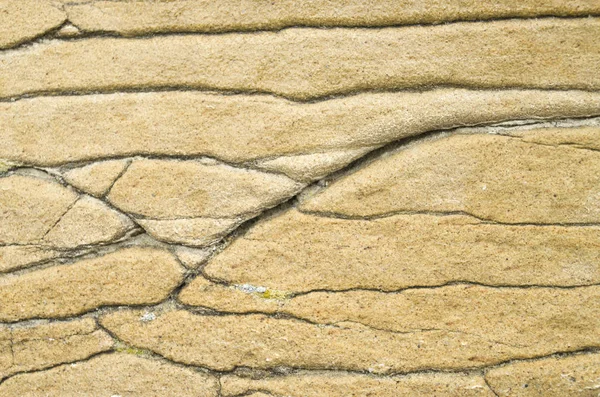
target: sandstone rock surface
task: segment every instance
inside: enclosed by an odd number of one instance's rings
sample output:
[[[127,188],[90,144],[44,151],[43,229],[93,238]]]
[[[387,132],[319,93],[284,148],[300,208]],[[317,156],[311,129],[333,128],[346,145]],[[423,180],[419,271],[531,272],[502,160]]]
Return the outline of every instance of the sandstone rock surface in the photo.
[[[46,97],[26,99],[0,104],[0,135],[6,145],[0,145],[0,158],[28,164],[46,166],[88,160],[136,155],[177,156],[209,156],[230,162],[240,163],[262,159],[267,166],[274,163],[277,169],[285,172],[280,163],[289,163],[291,159],[276,160],[278,156],[310,155],[316,153],[346,152],[379,146],[392,141],[430,131],[511,120],[580,117],[600,115],[600,93],[585,91],[436,89],[432,91],[365,94],[313,103],[300,104],[269,96],[223,95],[195,92],[165,92]],[[64,176],[85,191],[95,184],[108,184],[116,173],[105,170],[112,163],[102,162],[79,169],[89,181],[84,186],[79,179],[70,179],[72,172]],[[301,164],[312,157],[298,157],[292,162]]]
[[[52,1],[42,0],[21,0],[17,1],[7,0],[2,0],[0,3],[0,49],[12,47],[34,38],[59,27],[66,19],[66,14],[54,5]]]
[[[535,357],[535,349],[488,340],[487,336],[441,329],[414,330],[406,333],[384,331],[357,324],[325,325],[290,319],[276,319],[260,315],[214,316],[198,315],[179,310],[158,313],[153,321],[143,321],[143,312],[133,310],[113,312],[102,317],[101,324],[119,338],[136,347],[148,349],[177,362],[220,370],[230,370],[242,366],[265,369],[283,367],[318,369],[341,369],[382,373],[408,372],[430,369],[454,369],[486,366],[515,358]],[[591,339],[594,346],[599,345],[597,320],[589,319],[579,324],[593,334],[568,346],[569,351],[575,351],[589,345]],[[569,341],[554,343],[550,341],[540,349],[547,352],[564,347]],[[564,334],[567,338],[576,337],[580,329],[573,329]]]
[[[93,358],[85,362],[60,366],[46,371],[17,375],[0,384],[0,393],[7,397],[23,397],[23,391],[27,389],[27,396],[38,397],[91,396],[113,396],[120,395],[130,397],[155,397],[170,396],[193,397],[217,397],[217,382],[213,377],[199,373],[193,370],[158,361],[127,354],[105,354]]]
[[[138,219],[136,222],[142,226],[150,235],[159,240],[165,242],[200,247],[206,246],[216,242],[232,231],[243,222],[243,218],[235,219],[189,218],[191,219],[158,220]]]
[[[596,397],[600,386],[600,354],[583,354],[569,357],[557,358],[550,358],[542,360],[523,362],[492,369],[487,372],[485,376],[488,383],[500,397],[523,397],[548,395],[569,397],[574,396],[583,396]]]
[[[53,41],[0,54],[0,97],[6,98],[38,93],[62,93],[76,91],[106,91],[176,87],[271,93],[291,98],[304,100],[368,90],[387,90],[425,88],[436,86],[456,86],[478,88],[533,88],[597,90],[600,86],[600,78],[596,72],[600,67],[600,18],[524,20],[515,20],[397,28],[350,30],[346,29],[290,29],[282,31],[240,35],[167,35],[144,39],[92,38],[82,41]]]
[[[298,192],[304,186],[284,176],[250,170],[240,169],[218,163],[206,164],[196,161],[141,160],[133,162],[126,172],[114,185],[106,199],[120,209],[134,215],[158,219],[171,219],[201,217],[218,218],[231,218],[240,215],[259,211],[273,206]]]
[[[53,249],[49,249],[33,246],[8,245],[0,247],[0,273],[16,270],[34,264],[43,262],[59,256],[61,254]]]
[[[424,3],[412,0],[379,0],[366,3],[359,0],[315,0],[298,3],[290,0],[279,1],[275,3],[265,1],[219,0],[184,1],[178,0],[169,2],[97,1],[65,6],[70,20],[85,31],[115,32],[126,35],[136,35],[157,32],[222,32],[267,29],[279,29],[295,26],[387,26],[391,25],[435,23],[464,20],[482,20],[498,18],[552,16],[586,16],[600,13],[600,6],[592,0],[564,1],[556,0],[548,1],[530,0],[517,2],[512,0],[474,2],[430,0]]]
[[[598,227],[530,226],[484,224],[473,218],[464,216],[400,215],[370,220],[354,220],[320,217],[291,210],[272,218],[263,220],[209,261],[204,271],[210,278],[234,284],[248,284],[293,292],[322,289],[337,290],[356,288],[378,289],[388,291],[414,286],[433,286],[455,281],[464,281],[494,285],[544,285],[571,286],[598,283],[600,258],[599,253],[600,235]]]
[[[99,197],[107,193],[111,186],[116,180],[125,170],[129,163],[127,160],[109,160],[94,163],[81,167],[71,169],[64,172],[63,176],[68,183],[85,192],[94,196]]]
[[[492,222],[515,223],[558,224],[597,223],[600,219],[600,152],[579,149],[571,146],[546,146],[501,136],[481,135],[454,135],[409,146],[342,179],[301,206],[302,210],[362,217],[402,212],[467,213]]]
[[[261,390],[265,392],[264,396],[275,395],[294,397],[318,397],[322,396],[339,397],[366,395],[371,395],[381,397],[437,396],[441,397],[462,396],[468,397],[475,396],[493,397],[494,395],[486,385],[482,377],[477,375],[449,374],[440,373],[434,374],[420,374],[398,377],[389,377],[385,378],[372,376],[340,373],[301,373],[292,375],[266,378],[254,380],[227,375],[221,378],[221,392],[224,397],[243,395],[254,390]]]
[[[183,271],[175,259],[170,253],[160,250],[148,248],[127,248],[96,258],[79,260],[73,263],[36,270],[23,274],[6,275],[0,277],[0,301],[4,302],[0,308],[0,321],[14,321],[32,318],[58,318],[80,314],[106,305],[128,305],[151,304],[161,301],[180,283],[183,277]]]
[[[39,370],[59,364],[85,359],[93,355],[111,349],[114,340],[104,331],[98,329],[94,320],[88,318],[64,322],[57,322],[9,327],[0,325],[0,379],[16,373],[28,371]]]

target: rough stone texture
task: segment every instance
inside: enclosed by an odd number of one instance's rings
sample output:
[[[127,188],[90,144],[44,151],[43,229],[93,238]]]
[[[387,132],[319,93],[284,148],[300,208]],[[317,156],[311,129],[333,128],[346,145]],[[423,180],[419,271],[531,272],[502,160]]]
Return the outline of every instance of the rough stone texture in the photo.
[[[591,116],[600,114],[600,94],[596,92],[575,91],[511,90],[488,91],[484,90],[441,89],[421,92],[364,94],[314,103],[300,104],[268,96],[222,95],[193,92],[126,93],[25,99],[14,102],[0,103],[0,134],[5,144],[0,146],[0,158],[38,165],[58,165],[70,162],[129,155],[189,156],[207,155],[227,161],[239,163],[257,159],[274,160],[277,156],[350,151],[383,144],[399,139],[435,130],[512,120]],[[284,159],[282,163],[301,163],[312,157],[299,157],[295,159]]]
[[[143,321],[143,311],[120,311],[103,316],[101,323],[119,338],[137,347],[151,350],[174,361],[221,370],[230,370],[240,366],[259,368],[274,368],[279,366],[315,369],[341,369],[388,373],[415,371],[429,369],[453,369],[486,366],[515,358],[533,357],[537,353],[546,354],[562,347],[571,352],[589,346],[599,346],[597,320],[592,312],[584,321],[571,323],[572,328],[562,334],[564,340],[553,334],[551,329],[545,328],[546,335],[538,334],[548,343],[536,346],[514,345],[490,340],[485,336],[455,330],[439,329],[414,330],[404,333],[392,332],[370,328],[356,323],[333,325],[315,324],[297,320],[269,318],[261,315],[229,316],[211,316],[195,315],[185,311],[170,311],[157,314],[153,321]],[[587,336],[578,336],[582,328],[591,333]],[[588,296],[585,305],[597,298]],[[556,328],[557,333],[568,330],[569,324],[564,329]],[[562,320],[568,324],[572,318],[566,317]]]
[[[0,179],[0,232],[0,243],[5,244],[19,243],[20,244],[39,242],[45,235],[78,198],[77,193],[64,187],[55,181],[48,178],[40,178],[22,175],[11,175]]]
[[[180,283],[183,277],[182,269],[170,253],[160,250],[148,248],[127,248],[96,258],[79,260],[72,264],[62,265],[29,272],[25,274],[0,276],[0,301],[4,303],[0,308],[0,321],[14,321],[36,317],[49,318],[72,316],[107,305],[135,305],[156,303],[166,298],[171,291]]]
[[[560,358],[552,358],[536,361],[528,361],[505,366],[493,369],[487,372],[485,376],[489,384],[499,397],[558,396],[583,396],[596,397],[600,388],[600,354],[583,354],[575,356]]]
[[[67,5],[66,9],[70,20],[85,31],[113,32],[128,35],[146,34],[154,32],[220,32],[282,28],[296,26],[384,26],[405,24],[434,23],[462,20],[479,20],[516,17],[557,16],[586,16],[600,13],[600,6],[592,0],[565,1],[557,0],[543,2],[538,0],[519,1],[511,0],[474,2],[430,0],[425,3],[413,0],[379,0],[367,2],[359,0],[317,0],[298,2],[287,0],[275,2],[231,0],[223,1],[207,0],[195,1],[179,1],[137,3],[133,1],[95,1],[84,4]]]
[[[140,224],[150,235],[159,240],[170,243],[182,244],[200,247],[209,245],[218,241],[242,223],[243,219],[221,219],[199,218],[194,218],[190,219],[158,220],[138,219],[136,222]]]
[[[127,160],[111,160],[93,163],[85,166],[72,169],[64,172],[63,176],[68,183],[85,192],[98,197],[105,195],[108,191],[114,182],[125,170],[129,163]]]
[[[0,326],[0,379],[16,373],[44,369],[58,364],[85,359],[93,355],[111,349],[114,340],[105,332],[98,329],[94,320],[90,318],[65,322],[59,322],[36,324],[15,327]]]
[[[184,87],[267,92],[297,99],[308,99],[367,90],[385,90],[439,86],[457,86],[487,88],[504,88],[508,87],[594,90],[600,88],[600,44],[597,39],[600,34],[600,19],[596,18],[566,19],[515,20],[397,28],[351,30],[347,29],[297,29],[241,35],[185,35],[161,36],[144,39],[93,38],[83,41],[53,41],[0,54],[0,97],[13,97],[31,93],[82,91],[110,91],[139,88]]]
[[[553,146],[562,145],[568,145],[578,148],[600,150],[600,128],[594,127],[582,127],[580,128],[571,128],[567,129],[563,128],[549,128],[530,131],[514,131],[509,133],[510,136],[518,137],[526,142],[530,142]]]
[[[54,246],[64,248],[72,248],[84,245],[103,243],[113,241],[124,236],[127,231],[131,230],[134,226],[133,222],[128,218],[122,214],[108,207],[101,201],[88,196],[82,196],[68,210],[44,237],[44,241],[49,243]]]
[[[261,222],[235,241],[206,265],[205,272],[209,277],[237,284],[249,284],[287,291],[307,291],[316,289],[339,290],[354,288],[369,288],[392,290],[414,286],[433,286],[455,281],[466,281],[495,285],[557,285],[568,286],[598,283],[600,279],[599,263],[600,231],[599,227],[519,226],[486,224],[467,216],[401,215],[371,220],[352,220],[318,217],[292,210]]]
[[[228,218],[269,208],[298,192],[304,186],[284,176],[236,168],[217,163],[212,164],[193,161],[139,160],[132,163],[125,173],[114,185],[107,197],[109,201],[121,210],[137,215],[159,219],[171,219],[197,217]]]
[[[60,253],[54,250],[33,246],[26,246],[10,245],[0,247],[0,273],[19,269],[36,263],[40,263],[56,257],[60,255]]]
[[[110,354],[95,357],[86,362],[60,366],[46,371],[19,375],[12,377],[0,385],[0,395],[8,397],[19,397],[24,396],[23,391],[27,390],[26,396],[37,397],[94,396],[158,397],[169,396],[194,397],[217,397],[217,382],[213,377],[199,373],[194,370],[127,354]]]
[[[598,223],[600,219],[600,152],[579,149],[568,146],[546,146],[501,136],[470,135],[455,135],[413,145],[358,171],[339,181],[303,205],[303,210],[352,216],[370,216],[401,212],[464,212],[480,218],[497,222],[554,224],[559,223]]]
[[[52,1],[40,0],[0,0],[0,49],[12,47],[31,39],[44,34],[49,31],[58,28],[66,19],[66,14],[58,8],[54,6]]]
[[[213,250],[209,248],[200,249],[181,246],[177,246],[174,251],[178,258],[182,263],[182,264],[188,268],[196,268],[205,262],[212,254]]]
[[[255,380],[227,375],[221,378],[221,393],[224,397],[243,395],[253,390],[261,390],[265,392],[264,396],[278,395],[292,397],[319,397],[324,396],[335,397],[358,396],[398,397],[429,396],[447,397],[462,396],[468,397],[473,396],[493,397],[494,395],[487,386],[481,376],[475,375],[451,374],[420,374],[398,377],[379,377],[363,375],[353,375],[341,373],[307,373],[267,378]]]

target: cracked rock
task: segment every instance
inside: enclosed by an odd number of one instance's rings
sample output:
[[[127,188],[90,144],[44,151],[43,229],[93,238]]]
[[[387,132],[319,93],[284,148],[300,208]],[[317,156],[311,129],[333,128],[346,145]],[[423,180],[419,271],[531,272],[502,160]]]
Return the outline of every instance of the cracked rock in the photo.
[[[53,5],[52,1],[40,0],[0,0],[0,49],[11,47],[27,41],[59,27],[63,24],[66,19],[66,13],[62,11]]]
[[[99,330],[94,319],[87,318],[64,322],[58,322],[24,325],[17,325],[12,327],[0,326],[0,379],[16,373],[39,370],[59,364],[85,359],[98,353],[109,350],[113,345],[113,340],[106,332]]]
[[[0,273],[16,270],[30,265],[47,261],[60,256],[60,251],[33,246],[8,245],[10,246],[6,246],[0,247]]]
[[[145,219],[139,219],[135,221],[141,226],[152,236],[158,240],[170,243],[181,244],[198,247],[203,247],[214,243],[220,240],[243,222],[245,218],[235,219],[192,218],[192,219],[159,220]]]
[[[105,37],[68,41],[52,41],[0,54],[0,97],[7,98],[36,93],[63,93],[75,91],[106,91],[176,87],[270,93],[300,100],[305,100],[361,91],[409,89],[439,86],[457,86],[473,88],[529,88],[594,90],[600,88],[600,44],[597,38],[600,34],[600,18],[513,20],[375,29],[289,29],[281,31],[239,35],[162,35],[141,40]]]
[[[19,274],[0,276],[0,299],[3,303],[0,307],[0,321],[14,321],[32,318],[57,318],[76,315],[107,305],[136,305],[157,303],[165,299],[169,294],[183,279],[183,269],[171,254],[163,250],[136,247],[123,249],[95,258],[79,260],[71,264],[60,265]]]
[[[378,330],[355,323],[335,326],[316,324],[294,319],[278,319],[256,314],[216,316],[194,314],[182,310],[166,311],[150,322],[139,321],[144,312],[133,310],[122,310],[104,315],[101,319],[101,324],[123,341],[138,348],[147,349],[176,362],[226,371],[241,367],[264,369],[283,367],[315,369],[339,369],[380,373],[391,373],[417,371],[432,369],[446,370],[488,366],[511,359],[530,356],[522,348],[492,341],[483,336],[445,330],[418,330],[406,333],[401,333]]]
[[[205,272],[210,278],[240,284],[248,283],[285,291],[296,292],[322,289],[339,290],[354,288],[380,289],[389,291],[414,286],[435,286],[454,281],[463,281],[495,285],[523,285],[572,286],[598,283],[600,279],[600,227],[533,226],[485,224],[473,218],[464,216],[399,215],[369,220],[352,220],[321,217],[290,210],[277,216],[262,220],[208,262]],[[188,288],[190,294],[196,286],[194,280]]]
[[[482,377],[478,375],[450,374],[436,373],[389,377],[385,378],[365,375],[339,373],[301,372],[292,375],[254,379],[243,378],[227,375],[221,378],[222,387],[221,392],[224,397],[244,395],[254,390],[260,390],[266,392],[265,396],[271,395],[293,397],[340,397],[370,395],[381,397],[413,397],[423,396],[451,397],[462,396],[467,397],[478,396],[493,397],[494,395],[486,385]]]
[[[206,164],[196,161],[138,160],[133,162],[126,172],[115,184],[107,197],[112,204],[125,212],[157,219],[170,219],[200,217],[217,218],[229,218],[265,209],[273,206],[297,193],[304,186],[284,176],[256,171],[236,168],[221,164]],[[218,231],[222,230],[223,226],[217,225]]]
[[[464,212],[492,222],[555,224],[600,223],[600,152],[559,145],[555,147],[526,142],[510,137],[487,135],[453,135],[412,145],[343,178],[301,205],[301,210],[362,217],[401,212],[438,212],[449,213]],[[572,137],[589,135],[572,133],[567,128],[564,133]]]
[[[560,396],[568,397],[583,396],[596,397],[600,388],[600,354],[584,354],[568,357],[556,357],[533,361],[528,361],[511,364],[489,370],[484,377],[499,397]]]
[[[17,375],[0,384],[0,395],[7,397],[23,397],[23,391],[27,389],[27,396],[38,397],[91,396],[162,397],[166,396],[195,397],[217,397],[217,382],[214,377],[186,368],[150,359],[127,354],[114,353],[101,355],[84,362],[60,366],[46,371]]]
[[[600,93],[583,91],[435,89],[431,91],[363,94],[313,103],[300,104],[269,96],[247,95],[222,95],[198,92],[122,93],[97,95],[38,97],[0,104],[0,133],[5,144],[0,146],[0,157],[11,161],[44,166],[56,166],[71,162],[136,155],[179,156],[208,156],[235,163],[257,160],[257,165],[311,180],[324,172],[342,167],[354,159],[353,155],[368,147],[375,147],[403,138],[435,130],[521,119],[538,119],[564,117],[581,117],[600,114]],[[106,161],[71,170],[64,177],[81,189],[95,194],[110,184],[116,175],[121,163]],[[325,158],[325,154],[333,154],[337,159]]]
[[[81,167],[68,170],[63,173],[63,176],[68,183],[83,191],[96,197],[100,197],[106,194],[118,177],[122,174],[129,163],[128,160],[110,160],[97,162]]]

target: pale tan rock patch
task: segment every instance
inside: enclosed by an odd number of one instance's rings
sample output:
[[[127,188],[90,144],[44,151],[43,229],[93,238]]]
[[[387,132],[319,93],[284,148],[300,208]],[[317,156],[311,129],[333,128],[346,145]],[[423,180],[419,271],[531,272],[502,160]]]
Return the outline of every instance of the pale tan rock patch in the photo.
[[[2,0],[0,3],[0,49],[11,47],[22,43],[41,35],[58,27],[66,20],[66,13],[53,5],[52,1],[40,0],[21,0],[17,1],[9,0]]]
[[[402,215],[370,220],[353,220],[319,217],[290,210],[277,216],[262,220],[246,233],[233,241],[225,250],[212,258],[205,267],[206,274],[212,279],[225,281],[231,284],[249,284],[292,292],[309,291],[317,289],[338,290],[353,288],[381,289],[389,291],[414,286],[435,286],[454,281],[463,281],[495,285],[527,285],[572,286],[597,283],[600,279],[599,264],[600,233],[598,227],[521,226],[484,224],[470,217],[460,216]]]
[[[235,219],[189,218],[191,219],[158,220],[148,219],[137,219],[136,222],[141,226],[152,236],[158,240],[170,243],[181,244],[198,247],[203,247],[214,243],[220,240],[243,222],[245,218]]]
[[[557,146],[560,145],[569,145],[578,148],[600,150],[600,128],[596,127],[582,127],[578,128],[547,128],[530,131],[510,131],[508,135],[521,138],[524,142],[540,143],[540,144]]]
[[[399,333],[377,330],[354,323],[331,326],[309,323],[297,320],[271,318],[261,315],[239,315],[217,316],[197,315],[181,310],[163,312],[151,321],[142,321],[143,312],[134,310],[128,311],[124,310],[104,315],[100,323],[122,340],[136,347],[153,351],[173,361],[220,370],[230,370],[241,366],[262,369],[268,369],[282,366],[309,369],[340,369],[381,373],[413,372],[429,369],[461,369],[487,366],[511,359],[531,357],[534,353],[521,347],[491,341],[482,336],[453,331],[437,330],[419,330],[408,333]],[[580,345],[571,345],[568,349],[577,350]]]
[[[39,370],[59,364],[85,359],[93,355],[110,349],[113,344],[112,338],[105,332],[98,329],[94,320],[89,318],[63,322],[57,322],[8,327],[0,325],[0,379],[19,372]],[[10,357],[4,361],[2,357]]]
[[[600,388],[600,354],[594,353],[565,357],[548,358],[543,360],[529,361],[507,365],[487,371],[485,377],[498,396],[503,397],[552,396],[562,396],[566,397],[581,396],[596,397]]]
[[[244,214],[260,211],[273,206],[297,193],[304,186],[284,176],[256,171],[236,168],[218,163],[206,164],[197,161],[135,160],[125,173],[114,185],[106,199],[123,211],[156,219],[170,219],[200,217],[217,218],[229,218]]]
[[[19,269],[35,263],[46,261],[60,256],[60,252],[52,249],[34,246],[25,246],[13,245],[0,247],[0,272],[6,272]]]
[[[157,303],[165,299],[168,295],[183,279],[183,270],[171,254],[162,250],[138,247],[122,249],[97,258],[79,260],[72,264],[55,266],[18,275],[0,276],[0,301],[4,302],[0,309],[0,321],[14,321],[32,318],[57,318],[76,315],[107,305],[133,305]]]
[[[596,18],[567,19],[514,20],[398,28],[370,29],[290,29],[282,31],[239,35],[180,35],[160,36],[142,39],[98,38],[69,41],[53,41],[0,54],[0,97],[13,97],[42,92],[106,91],[176,87],[262,92],[303,100],[361,91],[427,88],[437,86],[456,86],[476,88],[527,88],[596,90],[600,87],[600,78],[596,70],[600,69],[600,19]]]
[[[586,16],[600,13],[600,7],[593,0],[583,0],[566,2],[558,0],[546,1],[529,0],[517,2],[513,0],[467,3],[456,1],[428,1],[424,3],[411,0],[380,0],[368,2],[357,0],[342,0],[330,1],[324,0],[297,2],[286,0],[271,3],[263,1],[246,2],[239,0],[202,0],[197,1],[140,2],[126,1],[96,1],[84,4],[69,5],[65,7],[70,20],[85,31],[113,32],[128,35],[148,34],[155,32],[214,32],[268,29],[280,29],[292,26],[377,26],[449,22],[459,20],[480,20],[515,17],[525,18],[549,15],[556,16]]]
[[[27,396],[35,397],[100,396],[155,397],[171,396],[192,397],[217,397],[217,383],[213,376],[199,373],[194,370],[132,355],[115,353],[102,355],[93,358],[85,362],[60,366],[46,371],[17,375],[9,379],[0,385],[0,393],[7,397],[21,397],[24,390],[28,390]]]
[[[464,212],[491,221],[509,223],[597,223],[600,219],[600,152],[584,150],[566,146],[553,147],[531,143],[508,137],[485,135],[455,135],[412,145],[345,177],[302,205],[302,210],[362,217],[400,212]]]
[[[112,209],[100,200],[87,196],[81,196],[74,205],[70,208],[44,237],[44,242],[49,243],[51,246],[63,248],[74,248],[79,246],[111,242],[122,237],[129,231],[135,227],[134,223],[126,216]]]
[[[63,176],[68,183],[83,191],[96,197],[100,197],[107,193],[109,189],[115,181],[122,173],[130,162],[127,160],[109,160],[93,163],[85,166],[72,169],[64,172]]]
[[[253,390],[261,390],[265,392],[264,396],[272,395],[292,397],[339,397],[369,395],[381,397],[401,397],[426,396],[451,397],[462,396],[466,397],[475,396],[494,397],[480,375],[449,374],[439,373],[409,375],[400,377],[377,377],[365,375],[338,373],[303,372],[298,374],[260,379],[250,379],[227,375],[221,377],[221,392],[225,397],[243,395]]]
[[[178,246],[174,248],[175,254],[185,267],[192,269],[196,269],[202,264],[211,256],[213,252],[213,248],[194,248],[182,246]]]
[[[228,95],[194,92],[122,93],[115,94],[33,98],[0,104],[0,134],[5,144],[0,146],[0,157],[11,161],[46,166],[55,166],[71,162],[137,155],[186,156],[210,156],[237,164],[257,160],[302,164],[315,153],[350,152],[435,130],[521,119],[538,119],[600,115],[600,93],[582,91],[437,89],[432,91],[366,94],[312,103],[300,104],[268,96]],[[117,163],[101,162],[79,170],[92,181],[112,179],[116,172],[105,178],[106,173],[94,171]],[[81,179],[71,181],[84,190],[91,188],[90,183],[81,184]],[[340,157],[335,166],[343,167],[347,158]],[[297,156],[293,159],[275,160],[279,156]]]

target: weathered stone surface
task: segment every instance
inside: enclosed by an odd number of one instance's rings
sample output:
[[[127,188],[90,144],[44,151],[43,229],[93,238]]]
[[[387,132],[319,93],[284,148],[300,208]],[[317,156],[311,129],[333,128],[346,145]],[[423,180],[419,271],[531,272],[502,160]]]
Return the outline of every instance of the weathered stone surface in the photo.
[[[117,178],[121,175],[129,163],[129,160],[110,160],[93,163],[82,167],[67,170],[63,175],[65,179],[68,183],[85,192],[98,197],[102,196],[107,193],[109,189]]]
[[[41,247],[12,245],[0,247],[0,273],[19,269],[27,266],[33,264],[49,260],[60,255],[58,251]]]
[[[340,180],[301,206],[303,210],[354,216],[372,216],[406,211],[465,212],[487,220],[509,223],[598,223],[600,219],[600,152],[579,149],[567,146],[550,147],[503,136],[481,135],[456,135],[418,143],[380,160]]]
[[[126,172],[114,185],[107,197],[110,202],[121,210],[137,215],[159,219],[170,219],[195,217],[226,218],[234,217],[242,214],[256,212],[271,207],[293,195],[304,186],[284,176],[256,171],[236,168],[218,163],[208,164],[196,161],[139,160],[133,162]]]
[[[384,26],[405,24],[434,23],[462,20],[482,20],[498,18],[547,16],[586,16],[600,13],[600,6],[592,0],[563,1],[555,0],[542,2],[538,0],[516,1],[512,0],[475,2],[431,0],[424,3],[411,0],[380,0],[368,2],[357,0],[318,0],[299,2],[287,0],[277,2],[232,0],[224,1],[205,0],[192,2],[179,0],[166,2],[100,1],[66,6],[70,20],[85,31],[113,32],[128,35],[145,34],[155,32],[217,32],[268,29],[279,29],[296,26]]]
[[[600,115],[600,93],[580,91],[502,90],[493,91],[454,89],[442,89],[422,92],[364,94],[314,103],[300,104],[266,96],[222,95],[193,92],[168,92],[91,95],[25,99],[14,102],[0,103],[0,135],[5,144],[0,145],[0,158],[38,165],[52,165],[117,156],[129,156],[138,154],[199,156],[206,155],[237,163],[263,158],[275,161],[274,157],[334,152],[346,152],[384,144],[395,140],[433,130],[519,119],[535,119]]]
[[[102,317],[101,323],[120,339],[136,347],[151,350],[174,361],[221,370],[230,370],[240,366],[259,368],[294,367],[313,369],[342,369],[389,373],[415,371],[427,369],[451,369],[480,367],[516,358],[530,357],[534,354],[523,347],[491,341],[484,336],[440,329],[418,330],[406,333],[399,333],[373,329],[356,323],[344,323],[337,326],[314,324],[298,320],[270,318],[262,315],[242,315],[216,316],[196,315],[180,310],[158,313],[153,321],[143,321],[144,312],[132,310],[113,312]],[[568,347],[571,351],[581,348],[580,341],[596,339],[595,345],[599,345],[597,326],[584,328],[595,331],[596,335],[584,336]],[[551,351],[553,347],[547,346],[539,350]],[[589,320],[589,325],[595,320]]]
[[[323,396],[334,397],[361,396],[396,397],[435,396],[439,397],[474,396],[483,396],[490,397],[494,396],[485,383],[482,377],[477,375],[447,374],[442,373],[432,374],[418,374],[405,376],[387,377],[380,377],[339,373],[302,372],[292,375],[254,379],[243,378],[227,375],[221,378],[221,394],[226,397],[230,396],[245,395],[254,390],[261,390],[265,392],[264,396],[310,397],[319,397]]]
[[[521,138],[523,141],[550,145],[567,145],[579,148],[600,150],[600,128],[596,127],[581,127],[579,128],[547,128],[530,131],[511,131],[508,135]]]
[[[0,54],[0,97],[11,97],[40,92],[107,91],[138,88],[185,87],[267,92],[297,99],[309,99],[366,90],[386,90],[450,85],[483,88],[513,88],[600,89],[600,44],[597,39],[600,34],[600,18],[579,19],[547,19],[520,21],[513,20],[399,28],[353,30],[347,29],[290,29],[285,31],[238,35],[183,35],[161,36],[143,39],[96,38],[72,41],[53,41]]]
[[[36,177],[24,175],[10,175],[0,179],[0,244],[11,244],[15,243],[22,244],[37,242],[41,240],[44,236],[78,198],[77,193],[64,187],[50,178],[44,177]]]
[[[115,354],[100,355],[85,362],[61,366],[46,371],[17,375],[9,379],[0,385],[0,395],[8,397],[20,397],[24,395],[34,397],[94,396],[161,397],[165,396],[200,397],[217,396],[217,381],[211,376],[199,373],[193,370],[154,360],[126,354]]]
[[[72,264],[56,266],[19,275],[8,275],[0,277],[0,299],[3,303],[0,307],[0,321],[13,321],[36,317],[49,318],[63,317],[79,314],[105,305],[131,305],[156,303],[166,298],[171,291],[180,283],[183,277],[183,270],[172,255],[166,251],[149,248],[127,248],[96,258],[80,260]]]
[[[81,196],[60,219],[44,237],[44,241],[54,246],[62,248],[73,248],[84,245],[104,243],[116,240],[122,237],[135,226],[129,218],[112,209],[100,200],[87,196]]]
[[[350,163],[354,160],[375,149],[374,147],[364,147],[366,148],[355,149],[344,151],[329,152],[291,156],[284,156],[269,160],[258,161],[255,166],[261,169],[281,172],[293,179],[308,182],[320,179]]]
[[[503,397],[552,396],[562,396],[566,397],[579,396],[597,397],[600,386],[600,354],[583,354],[574,356],[559,358],[554,358],[510,364],[505,366],[489,370],[486,374],[486,379],[498,396]]]
[[[317,289],[338,290],[357,288],[392,290],[414,286],[433,286],[455,281],[468,281],[493,285],[551,285],[567,286],[591,284],[600,282],[600,235],[598,227],[523,226],[484,224],[472,218],[463,216],[404,215],[370,220],[351,220],[319,217],[290,211],[259,223],[210,260],[205,269],[207,276],[234,284],[248,284],[286,291],[308,291]]]
[[[112,338],[105,332],[98,329],[93,319],[83,319],[66,322],[57,322],[8,327],[0,325],[0,379],[19,372],[43,369],[57,364],[85,359],[93,355],[110,349],[113,344]],[[9,357],[3,361],[2,357]]]
[[[43,34],[60,26],[66,19],[66,14],[62,11],[53,5],[51,1],[41,0],[21,0],[17,1],[9,0],[0,0],[0,49],[14,46]]]
[[[572,289],[538,288],[525,289],[484,287],[465,285],[407,290],[400,293],[383,293],[374,291],[316,292],[280,301],[267,300],[246,294],[250,299],[239,299],[241,292],[229,289],[228,297],[226,286],[219,290],[208,287],[193,294],[184,291],[181,296],[183,303],[232,312],[251,312],[283,313],[321,324],[358,323],[375,329],[406,333],[424,330],[433,330],[453,332],[482,337],[481,343],[487,345],[492,342],[490,355],[498,348],[492,344],[508,345],[515,348],[514,352],[524,356],[538,356],[558,351],[566,351],[600,344],[600,287],[595,286]]]
[[[174,251],[181,263],[188,268],[192,268],[193,269],[197,268],[207,260],[211,255],[213,251],[211,248],[202,248],[204,249],[186,247],[182,246],[178,246],[174,248]]]
[[[136,221],[152,236],[157,239],[166,242],[200,247],[209,245],[218,241],[242,223],[244,219],[222,219],[200,218],[193,218],[189,219],[161,220],[139,219]]]

